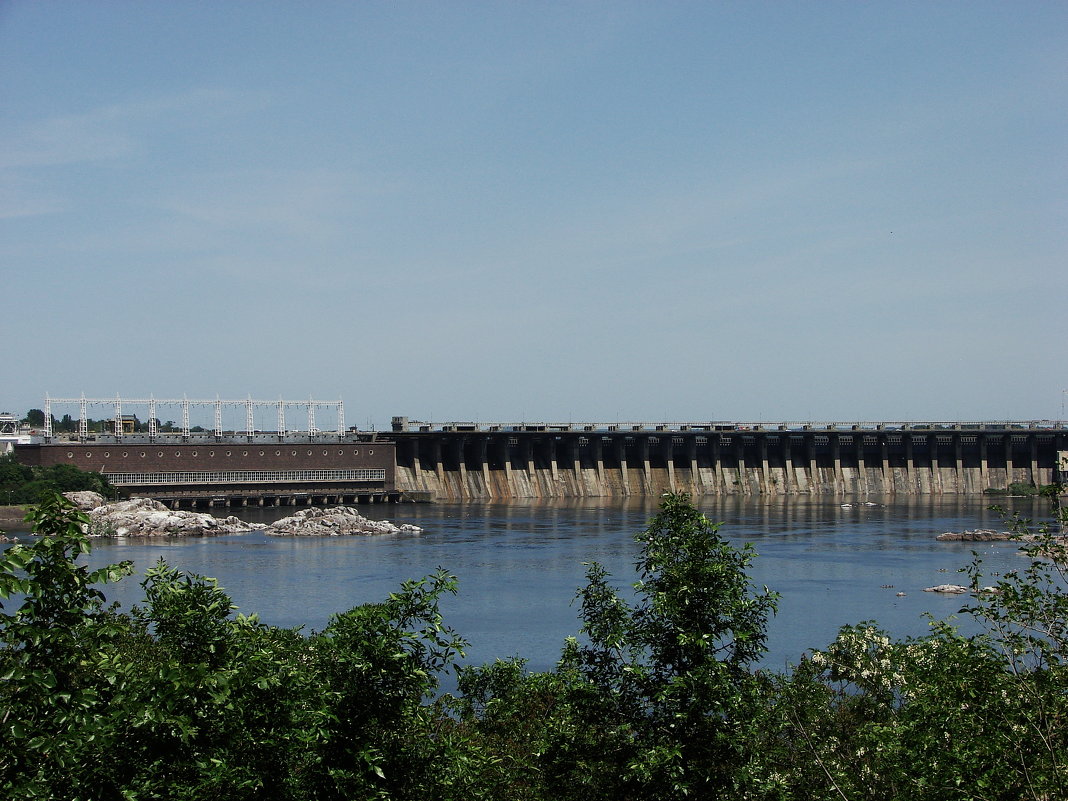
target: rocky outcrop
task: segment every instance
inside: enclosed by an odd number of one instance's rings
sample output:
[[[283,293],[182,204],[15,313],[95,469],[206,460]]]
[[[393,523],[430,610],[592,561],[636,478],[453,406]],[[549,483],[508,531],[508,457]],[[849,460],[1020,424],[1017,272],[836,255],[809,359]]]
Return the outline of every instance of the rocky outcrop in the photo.
[[[943,584],[930,587],[924,589],[925,592],[933,592],[947,594],[963,594],[972,592],[971,588],[960,585],[950,584]],[[1002,592],[998,587],[992,586],[987,586],[979,589],[976,594],[981,595],[996,595]]]
[[[940,541],[1002,541],[1009,540],[1017,536],[1011,532],[985,529],[978,529],[959,532],[945,532],[935,538]]]
[[[105,499],[101,494],[91,491],[76,491],[63,493],[64,497],[73,503],[79,510],[88,512],[101,506],[105,503]]]
[[[410,524],[396,525],[387,521],[376,521],[365,518],[356,510],[350,507],[340,506],[327,509],[313,507],[299,511],[266,527],[263,533],[278,536],[335,536],[406,533],[421,533],[422,529]]]
[[[209,514],[169,509],[158,501],[142,498],[106,503],[100,494],[89,492],[66,493],[67,497],[90,516],[90,523],[87,530],[90,536],[119,537],[205,536],[239,534],[260,530],[272,536],[328,536],[421,533],[423,529],[409,524],[396,525],[387,521],[375,521],[364,517],[355,509],[343,506],[327,509],[310,507],[269,525],[261,523],[247,523],[235,517],[218,518]]]
[[[167,509],[161,502],[145,498],[135,498],[101,505],[89,511],[90,522],[87,533],[91,536],[130,537],[208,536],[245,533],[263,527],[259,525],[246,523],[235,517],[217,518],[209,514]]]
[[[969,592],[969,588],[961,585],[951,584],[942,584],[923,589],[926,592],[933,592],[947,594],[963,594]]]

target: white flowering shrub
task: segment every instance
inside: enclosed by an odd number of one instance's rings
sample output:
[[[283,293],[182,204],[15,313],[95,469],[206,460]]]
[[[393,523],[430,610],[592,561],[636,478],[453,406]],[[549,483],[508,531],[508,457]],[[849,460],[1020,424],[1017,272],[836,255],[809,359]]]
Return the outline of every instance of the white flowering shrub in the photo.
[[[1053,503],[1050,519],[1038,525],[1015,517],[1011,522],[1030,560],[1025,568],[1000,577],[990,589],[978,557],[962,571],[969,574],[972,600],[960,611],[982,622],[986,632],[967,638],[946,622],[934,622],[926,637],[897,641],[870,622],[844,627],[828,647],[810,652],[790,674],[772,680],[762,743],[752,750],[758,756],[749,767],[749,797],[775,799],[968,799],[1068,799],[1068,542],[1064,537],[1068,522],[1055,488],[1045,491]]]

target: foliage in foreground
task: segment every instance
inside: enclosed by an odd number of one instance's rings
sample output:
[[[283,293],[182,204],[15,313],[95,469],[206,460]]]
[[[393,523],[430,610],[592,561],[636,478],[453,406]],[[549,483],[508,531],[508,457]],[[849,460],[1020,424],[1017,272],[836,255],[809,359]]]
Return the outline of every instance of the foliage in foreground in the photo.
[[[459,671],[457,696],[436,697],[439,676],[453,669],[465,643],[442,621],[437,602],[456,582],[443,571],[408,583],[382,601],[334,616],[324,631],[307,635],[234,614],[231,600],[213,580],[181,573],[161,562],[144,576],[144,605],[128,614],[106,608],[97,584],[129,575],[125,563],[91,572],[76,559],[90,547],[80,529],[86,518],[54,495],[31,514],[39,540],[0,555],[0,596],[20,604],[0,616],[0,797],[36,799],[614,799],[1051,799],[1068,797],[1065,568],[1068,555],[1057,535],[1064,516],[1055,504],[1052,528],[1015,521],[1034,559],[986,592],[978,560],[967,568],[974,593],[967,611],[985,624],[985,634],[967,638],[940,622],[924,638],[896,641],[872,623],[847,626],[826,649],[811,652],[788,674],[756,671],[777,597],[747,579],[751,550],[731,547],[684,496],[671,495],[639,538],[638,581],[624,597],[600,565],[591,565],[579,594],[581,635],[566,642],[556,670],[531,674],[518,659]]]
[[[128,616],[106,608],[95,583],[128,575],[130,564],[116,565],[91,573],[75,559],[90,548],[80,528],[88,519],[56,495],[32,512],[36,533],[44,535],[31,546],[13,545],[0,560],[0,597],[23,596],[17,611],[1,614],[0,703],[5,711],[0,729],[0,797],[25,799],[106,798],[319,798],[328,799],[425,797],[424,786],[441,780],[430,772],[444,743],[426,735],[434,726],[434,708],[425,703],[436,688],[437,675],[458,655],[463,641],[442,623],[437,606],[440,595],[454,590],[454,580],[443,572],[405,584],[381,603],[362,606],[334,617],[323,632],[306,637],[296,631],[263,625],[253,616],[231,616],[232,602],[212,579],[184,575],[161,562],[144,577],[145,606]]]

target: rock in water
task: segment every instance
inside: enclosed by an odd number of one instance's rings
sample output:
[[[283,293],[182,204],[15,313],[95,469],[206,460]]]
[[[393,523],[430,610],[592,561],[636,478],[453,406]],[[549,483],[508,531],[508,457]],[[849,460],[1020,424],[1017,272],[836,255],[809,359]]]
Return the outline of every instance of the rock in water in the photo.
[[[218,518],[206,513],[172,510],[152,499],[138,498],[108,503],[99,494],[90,492],[67,493],[67,497],[81,509],[88,512],[91,521],[88,527],[89,536],[122,537],[200,536],[236,534],[257,530],[276,536],[332,536],[413,533],[421,533],[422,529],[411,524],[396,525],[387,521],[376,521],[365,518],[355,509],[343,506],[327,509],[312,507],[297,512],[268,526],[261,523],[249,524],[235,517]]]
[[[1006,531],[1002,532],[988,529],[978,529],[959,532],[945,532],[935,538],[940,541],[1002,541],[1012,539],[1015,535],[1011,532]]]
[[[90,523],[88,529],[89,536],[138,537],[182,536],[206,536],[244,533],[261,528],[263,524],[248,524],[232,516],[220,519],[208,514],[168,509],[164,504],[148,498],[135,498],[103,505],[89,511]]]
[[[963,594],[969,592],[969,588],[961,585],[949,584],[943,584],[930,587],[924,589],[925,592],[934,592],[948,594]]]
[[[355,508],[340,506],[328,509],[310,508],[299,511],[266,527],[264,533],[277,536],[334,536],[409,533],[421,533],[422,529],[411,524],[396,525],[387,521],[375,521],[364,518]]]

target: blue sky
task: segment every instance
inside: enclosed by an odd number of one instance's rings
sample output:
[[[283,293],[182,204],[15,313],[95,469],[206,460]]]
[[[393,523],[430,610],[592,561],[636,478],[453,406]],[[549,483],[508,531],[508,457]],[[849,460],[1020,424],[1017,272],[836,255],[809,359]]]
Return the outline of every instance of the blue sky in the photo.
[[[853,420],[1059,418],[1068,386],[1065,258],[1068,253],[1068,5],[1061,3],[664,3],[34,2],[0,2],[0,267],[4,282],[2,407],[21,412],[53,397],[344,398],[348,423],[386,427],[391,415],[441,420]]]

